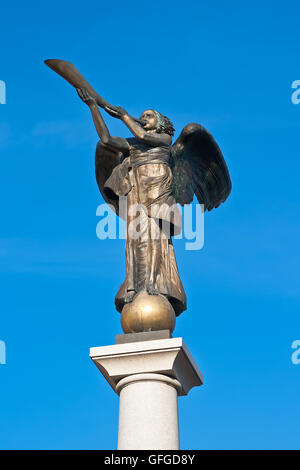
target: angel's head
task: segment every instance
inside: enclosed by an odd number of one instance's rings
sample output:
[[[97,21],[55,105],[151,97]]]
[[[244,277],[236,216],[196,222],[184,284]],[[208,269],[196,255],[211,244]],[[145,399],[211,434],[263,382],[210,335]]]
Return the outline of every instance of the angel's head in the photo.
[[[173,124],[170,119],[163,115],[157,111],[152,109],[148,109],[142,113],[140,119],[143,123],[143,127],[147,132],[154,131],[158,133],[166,133],[173,137],[175,130]]]

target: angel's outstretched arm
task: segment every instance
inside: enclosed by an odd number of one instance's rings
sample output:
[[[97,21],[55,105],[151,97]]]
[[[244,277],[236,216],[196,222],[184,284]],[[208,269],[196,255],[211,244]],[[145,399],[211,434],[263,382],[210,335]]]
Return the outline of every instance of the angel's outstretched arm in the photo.
[[[82,101],[89,106],[92,116],[95,127],[100,139],[101,139],[102,143],[107,145],[120,152],[124,152],[128,151],[129,147],[128,143],[125,139],[111,136],[107,127],[99,110],[98,106],[96,102],[85,90],[81,89],[77,89],[78,94]]]
[[[114,105],[113,109],[106,107],[105,110],[112,116],[122,120],[135,137],[152,146],[171,145],[172,139],[170,135],[161,133],[152,132],[147,132],[138,121],[130,116],[123,108]]]
[[[172,141],[171,136],[167,134],[153,133],[148,132],[144,130],[142,126],[133,120],[133,118],[126,113],[122,116],[122,120],[133,134],[138,138],[146,143],[150,145],[156,146],[165,145],[171,145]]]

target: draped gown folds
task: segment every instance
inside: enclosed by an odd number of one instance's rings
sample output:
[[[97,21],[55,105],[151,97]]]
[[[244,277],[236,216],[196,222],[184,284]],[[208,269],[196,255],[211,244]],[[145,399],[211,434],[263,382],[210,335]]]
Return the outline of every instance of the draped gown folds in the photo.
[[[116,295],[115,302],[117,310],[121,311],[130,293],[136,294],[142,291],[147,291],[147,286],[152,283],[159,294],[164,295],[171,303],[177,316],[186,309],[186,296],[179,275],[171,236],[181,233],[181,213],[172,194],[173,175],[170,166],[170,147],[163,145],[157,146],[149,145],[135,138],[127,138],[128,154],[118,154],[119,163],[109,170],[102,177],[101,191],[107,202],[111,203],[118,214],[118,203],[120,197],[126,197],[126,217],[127,227],[126,250],[126,278]],[[99,142],[96,153],[96,177],[97,175],[97,157],[102,170],[103,154],[113,151]],[[104,181],[105,175],[109,177]]]

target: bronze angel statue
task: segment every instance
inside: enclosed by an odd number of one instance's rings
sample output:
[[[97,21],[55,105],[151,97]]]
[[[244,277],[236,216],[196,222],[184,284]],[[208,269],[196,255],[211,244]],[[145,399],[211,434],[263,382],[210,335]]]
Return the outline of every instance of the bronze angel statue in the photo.
[[[77,90],[79,97],[89,107],[100,140],[97,146],[95,160],[97,184],[103,197],[119,214],[119,198],[126,198],[126,218],[127,226],[126,249],[126,277],[115,298],[116,309],[123,313],[127,305],[133,304],[141,293],[153,298],[162,299],[170,304],[175,315],[180,315],[186,308],[186,295],[180,279],[171,237],[181,232],[181,215],[178,205],[191,204],[195,195],[206,211],[211,211],[227,199],[231,190],[231,182],[228,170],[220,149],[211,134],[201,125],[193,123],[186,125],[173,145],[174,128],[171,120],[155,109],[146,109],[138,119],[132,117],[122,107],[110,105],[94,90],[71,63],[57,60],[49,60],[45,63],[70,82]],[[112,116],[121,120],[133,136],[128,138],[112,137],[99,110],[99,106]],[[150,330],[164,328],[165,323],[159,319],[156,325],[154,316],[158,314],[152,304],[151,308],[152,320],[140,322],[139,326],[123,328],[125,332]],[[128,228],[136,216],[135,207],[139,207],[139,231],[133,235]],[[137,308],[147,310],[144,297],[142,304],[137,303]],[[140,312],[134,312],[136,317]]]

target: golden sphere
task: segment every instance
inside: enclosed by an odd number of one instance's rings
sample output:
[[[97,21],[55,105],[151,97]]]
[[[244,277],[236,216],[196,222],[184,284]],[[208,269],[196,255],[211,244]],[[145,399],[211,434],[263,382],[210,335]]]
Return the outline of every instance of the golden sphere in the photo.
[[[161,295],[150,295],[145,292],[140,292],[131,303],[125,304],[121,313],[121,325],[124,333],[133,333],[149,331],[166,330],[174,331],[176,318],[173,307],[167,299]]]

